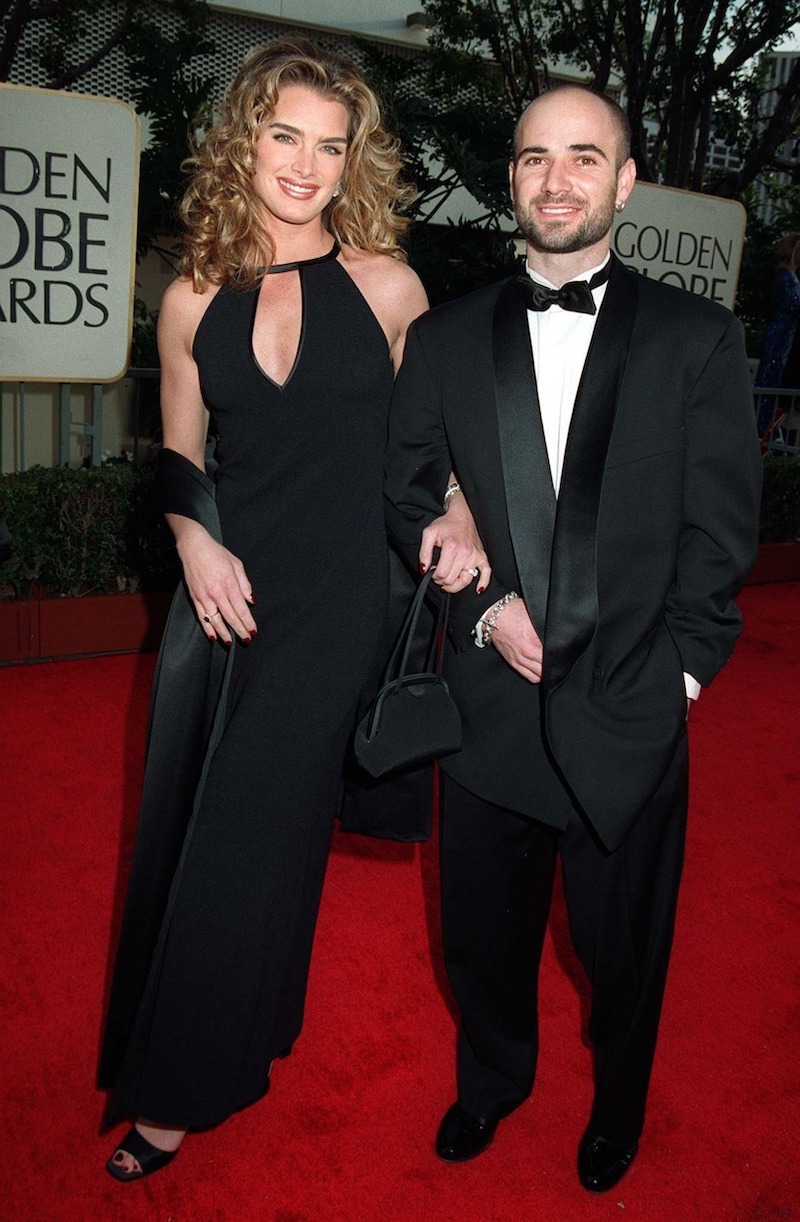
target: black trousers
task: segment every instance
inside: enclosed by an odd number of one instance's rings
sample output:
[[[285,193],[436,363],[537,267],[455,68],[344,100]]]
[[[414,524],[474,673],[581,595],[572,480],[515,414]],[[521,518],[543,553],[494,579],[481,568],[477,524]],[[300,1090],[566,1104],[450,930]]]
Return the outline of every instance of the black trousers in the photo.
[[[458,1101],[471,1115],[493,1119],[509,1113],[529,1096],[534,1082],[538,1049],[537,976],[550,905],[557,854],[561,855],[571,940],[593,987],[589,1032],[595,1060],[595,1096],[588,1128],[614,1141],[631,1142],[641,1134],[668,965],[684,850],[688,788],[687,748],[685,735],[666,778],[620,847],[609,854],[575,811],[563,833],[473,795],[448,777],[442,777],[441,849],[443,936],[447,971],[461,1014],[457,1059]]]

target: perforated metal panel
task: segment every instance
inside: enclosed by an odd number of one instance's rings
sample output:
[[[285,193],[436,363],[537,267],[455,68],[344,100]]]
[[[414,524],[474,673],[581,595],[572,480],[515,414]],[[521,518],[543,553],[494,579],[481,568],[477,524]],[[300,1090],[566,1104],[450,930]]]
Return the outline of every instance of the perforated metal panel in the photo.
[[[210,10],[208,37],[215,46],[213,55],[194,57],[190,71],[201,76],[209,75],[219,81],[219,95],[233,78],[248,52],[276,37],[298,34],[310,37],[321,46],[341,52],[358,62],[363,58],[355,42],[348,36],[261,18]],[[115,97],[131,102],[131,83],[121,49],[115,48],[73,86],[75,91]],[[86,17],[83,37],[77,45],[70,62],[77,63],[99,50],[109,37],[123,6],[115,0],[95,4],[93,12]],[[44,86],[49,83],[35,61],[34,49],[42,28],[31,25],[27,31],[9,77],[11,83]],[[158,9],[158,19],[165,34],[175,36],[179,24],[173,13]],[[391,47],[392,52],[404,58],[416,58],[420,53],[411,48]]]

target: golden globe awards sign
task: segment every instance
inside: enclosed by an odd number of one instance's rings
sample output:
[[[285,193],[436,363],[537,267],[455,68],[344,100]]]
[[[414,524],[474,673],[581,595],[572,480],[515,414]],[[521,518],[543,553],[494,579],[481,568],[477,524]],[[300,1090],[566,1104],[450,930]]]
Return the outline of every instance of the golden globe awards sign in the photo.
[[[130,107],[114,99],[2,84],[0,88],[0,381],[108,382],[118,379],[128,367],[131,336],[140,135],[138,118]]]
[[[746,221],[746,210],[738,202],[661,186],[637,182],[624,210],[616,216],[612,236],[612,248],[624,264],[649,277],[709,298],[733,309],[741,261]]]

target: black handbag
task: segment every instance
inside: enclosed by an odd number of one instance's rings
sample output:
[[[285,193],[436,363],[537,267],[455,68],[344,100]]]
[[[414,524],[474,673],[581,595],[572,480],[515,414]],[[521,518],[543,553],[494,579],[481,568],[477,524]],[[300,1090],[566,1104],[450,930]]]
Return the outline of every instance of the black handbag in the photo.
[[[381,688],[356,730],[354,741],[354,752],[359,765],[374,778],[461,750],[461,719],[441,672],[441,655],[436,662],[436,653],[441,629],[446,628],[449,606],[449,595],[442,595],[437,625],[423,672],[407,674],[408,660],[424,597],[434,571],[435,565],[425,575],[412,600],[385,671]]]

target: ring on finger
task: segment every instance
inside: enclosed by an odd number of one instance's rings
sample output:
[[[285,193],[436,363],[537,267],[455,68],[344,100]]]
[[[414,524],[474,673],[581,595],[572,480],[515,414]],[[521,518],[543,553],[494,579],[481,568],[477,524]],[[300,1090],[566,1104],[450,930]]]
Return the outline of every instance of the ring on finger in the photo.
[[[477,577],[479,574],[479,568],[468,568],[465,570],[471,577]]]
[[[203,618],[204,622],[210,623],[211,619],[215,617],[215,616],[219,614],[219,610],[217,609],[209,615],[204,615]]]

